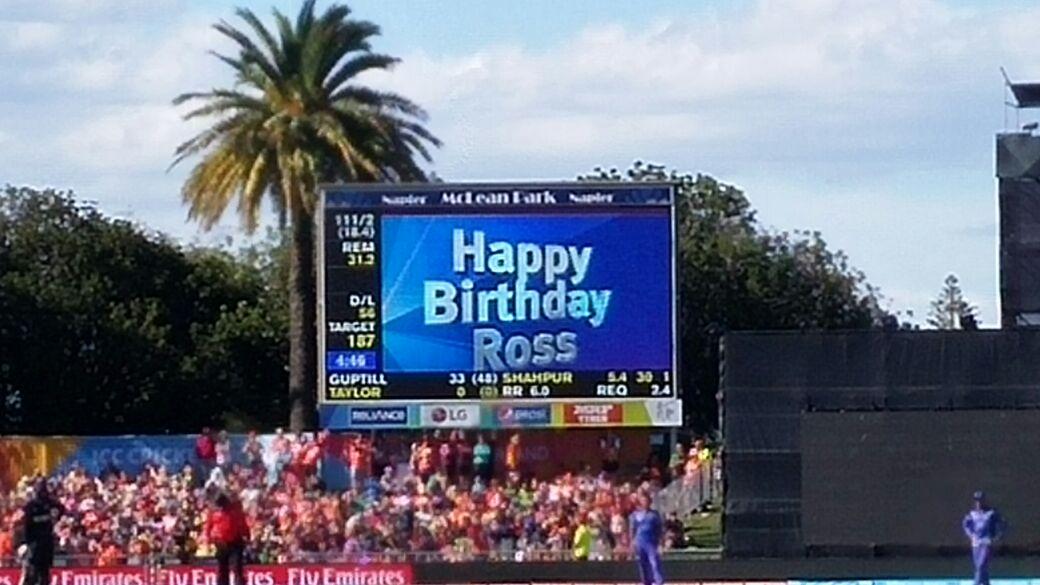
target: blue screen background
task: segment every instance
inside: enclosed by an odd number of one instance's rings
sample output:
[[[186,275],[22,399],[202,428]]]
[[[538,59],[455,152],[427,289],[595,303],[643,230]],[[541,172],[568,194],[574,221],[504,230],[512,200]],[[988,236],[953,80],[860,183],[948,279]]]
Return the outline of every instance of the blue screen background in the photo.
[[[608,369],[667,369],[671,367],[672,339],[671,241],[670,216],[665,209],[582,215],[461,215],[457,216],[385,215],[382,219],[382,234],[383,370],[389,372],[468,372],[473,370],[473,328],[493,327],[507,337],[520,332],[530,339],[535,333],[577,332],[578,355],[575,362],[531,369],[601,370]],[[515,275],[477,275],[454,273],[452,265],[452,230],[465,229],[469,244],[476,229],[485,232],[486,244],[497,241],[584,246],[594,247],[587,276],[578,286],[568,282],[568,290],[609,289],[613,291],[605,321],[595,328],[587,320],[541,319],[537,321],[426,325],[423,319],[423,293],[425,280],[445,280],[457,285],[467,275],[475,281],[477,290],[494,288],[500,282],[515,283]],[[537,279],[528,281],[527,289],[546,290],[541,272]]]

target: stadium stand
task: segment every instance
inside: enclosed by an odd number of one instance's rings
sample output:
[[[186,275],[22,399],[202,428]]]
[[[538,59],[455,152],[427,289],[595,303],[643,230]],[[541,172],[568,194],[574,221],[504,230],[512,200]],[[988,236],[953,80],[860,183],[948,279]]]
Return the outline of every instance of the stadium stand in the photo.
[[[150,464],[134,476],[112,465],[93,475],[79,466],[50,478],[52,491],[68,512],[58,525],[59,554],[72,563],[97,566],[142,565],[161,559],[164,563],[191,564],[212,558],[214,551],[202,528],[211,502],[220,491],[239,495],[253,532],[248,561],[257,564],[321,561],[428,560],[459,562],[476,559],[538,561],[572,559],[575,532],[592,535],[583,554],[592,561],[625,557],[629,547],[627,519],[637,492],[657,494],[668,506],[667,548],[682,548],[685,544],[681,515],[695,510],[710,496],[713,471],[711,452],[699,443],[683,457],[668,463],[682,466],[683,476],[662,491],[668,469],[646,470],[639,477],[627,478],[588,469],[541,479],[525,477],[515,470],[482,477],[471,460],[472,445],[459,448],[457,438],[437,444],[426,438],[411,445],[401,464],[372,474],[373,454],[380,449],[367,438],[356,437],[335,447],[354,474],[352,489],[329,490],[321,480],[319,463],[332,445],[328,435],[294,437],[279,434],[265,447],[251,434],[240,448],[232,449],[227,435],[206,433],[198,439],[194,461],[181,468]],[[12,564],[16,525],[32,479],[28,477],[0,495],[0,564]],[[463,456],[448,456],[453,448]]]

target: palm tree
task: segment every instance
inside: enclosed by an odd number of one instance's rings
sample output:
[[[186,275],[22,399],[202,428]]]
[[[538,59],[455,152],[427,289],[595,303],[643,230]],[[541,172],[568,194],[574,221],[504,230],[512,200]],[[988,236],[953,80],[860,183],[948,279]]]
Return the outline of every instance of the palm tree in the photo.
[[[314,220],[317,185],[326,182],[421,181],[426,178],[416,159],[431,161],[429,148],[441,145],[423,126],[426,116],[422,109],[402,96],[375,90],[356,81],[363,72],[390,68],[398,60],[372,51],[370,42],[381,30],[370,22],[351,19],[349,7],[334,4],[317,16],[314,0],[305,1],[294,22],[275,9],[275,28],[269,30],[250,9],[235,11],[245,25],[241,30],[221,20],[214,28],[233,41],[238,55],[213,54],[236,72],[236,82],[231,88],[184,94],[174,99],[174,105],[194,104],[184,119],[207,119],[212,125],[177,148],[172,166],[198,154],[200,158],[181,189],[190,217],[209,230],[234,200],[244,228],[251,232],[259,225],[262,203],[267,199],[279,215],[288,218],[291,234],[289,298],[290,318],[290,427],[298,430],[314,425],[317,343]]]

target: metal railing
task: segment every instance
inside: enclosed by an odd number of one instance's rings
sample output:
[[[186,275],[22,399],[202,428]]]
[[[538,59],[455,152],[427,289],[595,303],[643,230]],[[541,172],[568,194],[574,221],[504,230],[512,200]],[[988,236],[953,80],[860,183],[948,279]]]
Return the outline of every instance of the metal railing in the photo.
[[[674,513],[681,517],[685,517],[701,509],[704,505],[715,501],[721,497],[721,469],[719,459],[710,459],[700,466],[693,477],[683,476],[675,479],[656,494],[654,503],[657,510],[663,515],[668,515]]]
[[[305,564],[344,563],[407,563],[411,564],[475,562],[487,563],[550,562],[564,562],[576,560],[573,549],[542,550],[536,549],[518,549],[514,550],[472,551],[390,551],[367,553],[299,554],[288,562]],[[711,548],[689,548],[662,551],[665,558],[700,559],[717,558],[721,553],[721,549]],[[635,561],[635,556],[631,550],[609,550],[598,548],[594,545],[589,553],[588,561]]]
[[[99,567],[99,556],[94,554],[61,554],[54,557],[53,568]],[[121,558],[115,566],[145,567],[154,564],[156,560],[155,555],[140,556],[128,554],[125,558]],[[0,557],[0,569],[20,568],[23,562],[14,556],[10,557]]]
[[[252,565],[365,564],[392,564],[465,563],[567,562],[575,559],[574,551],[569,549],[549,550],[523,550],[471,551],[389,551],[358,553],[299,553],[278,562],[262,563],[253,561]],[[100,565],[97,555],[60,555],[55,557],[54,568],[82,569],[104,567],[141,568],[153,573],[165,567],[212,566],[216,561],[210,557],[196,557],[185,563],[173,556],[151,555],[145,558],[125,558],[116,563]],[[662,551],[664,559],[703,560],[718,558],[722,550],[713,548],[692,548]],[[597,550],[594,546],[588,561],[634,561],[634,554],[628,550]],[[22,563],[12,557],[0,557],[0,569],[19,569]]]

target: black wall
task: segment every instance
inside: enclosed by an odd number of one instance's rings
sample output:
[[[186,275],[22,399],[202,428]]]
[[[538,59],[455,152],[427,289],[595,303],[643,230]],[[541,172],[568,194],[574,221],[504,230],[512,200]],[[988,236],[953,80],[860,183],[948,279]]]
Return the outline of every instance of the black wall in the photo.
[[[1040,476],[1040,331],[1012,331],[938,332],[742,333],[727,335],[723,342],[723,387],[725,496],[724,537],[726,555],[741,557],[847,554],[939,554],[963,545],[956,529],[974,489],[987,489],[1015,526],[1008,543],[1025,549],[1040,541]]]
[[[1024,132],[997,135],[997,166],[1000,231],[1001,318],[1003,328],[1040,327],[1040,138]]]
[[[1014,519],[1015,530],[1008,533],[1006,545],[1025,549],[1040,541],[1040,491],[1027,486],[1040,486],[1040,411],[960,410],[935,412],[807,413],[802,418],[802,506],[803,532],[806,546],[856,546],[866,542],[892,551],[963,547],[966,543],[959,523],[971,505],[970,494],[983,489],[1005,516]]]

